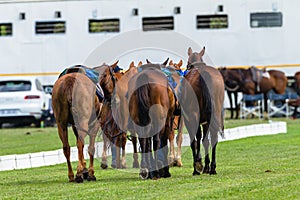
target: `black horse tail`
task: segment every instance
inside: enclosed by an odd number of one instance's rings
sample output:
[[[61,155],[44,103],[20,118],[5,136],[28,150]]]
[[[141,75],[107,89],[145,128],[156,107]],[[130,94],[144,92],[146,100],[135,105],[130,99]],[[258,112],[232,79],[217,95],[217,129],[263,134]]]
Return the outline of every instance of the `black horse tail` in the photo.
[[[201,73],[200,79],[200,83],[202,87],[203,107],[204,105],[203,110],[202,112],[200,107],[200,113],[205,116],[206,121],[209,125],[209,130],[211,134],[211,137],[213,137],[212,142],[218,140],[218,132],[223,138],[224,136],[224,132],[223,134],[224,126],[222,122],[223,122],[224,114],[224,110],[220,111],[216,110],[214,106],[214,102],[212,101],[217,101],[218,97],[214,97],[214,100],[211,95],[215,95],[213,92],[214,88],[213,81],[209,73],[205,71]],[[220,117],[222,119],[217,119]],[[217,113],[220,112],[222,113]],[[200,118],[201,120],[201,115]]]
[[[212,81],[210,76],[207,72],[203,71],[205,72],[201,72],[199,82],[201,89],[202,104],[202,108],[200,108],[200,119],[201,121],[205,121],[208,123],[210,123],[213,110],[213,105],[209,89],[210,86],[211,88],[211,81]]]
[[[138,99],[138,105],[137,105],[139,108],[139,118],[140,124],[141,126],[145,126],[150,123],[149,110],[151,105],[150,104],[150,85],[148,80],[148,76],[145,74],[141,74],[137,79],[137,85],[139,86],[136,91]]]

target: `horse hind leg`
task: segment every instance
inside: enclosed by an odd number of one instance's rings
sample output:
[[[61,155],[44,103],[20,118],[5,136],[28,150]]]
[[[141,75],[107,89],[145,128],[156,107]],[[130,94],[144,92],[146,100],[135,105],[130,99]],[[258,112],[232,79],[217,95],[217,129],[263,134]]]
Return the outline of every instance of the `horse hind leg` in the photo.
[[[200,146],[202,134],[201,131],[201,127],[199,126],[197,131],[196,138],[191,145],[192,151],[193,151],[194,165],[194,170],[193,175],[200,175],[203,169],[202,160],[200,150]]]
[[[197,154],[196,153],[195,167],[197,172],[201,173],[203,169],[202,160],[200,149],[201,139],[202,137],[201,126],[199,126],[196,136],[197,142],[197,152],[196,150]]]
[[[175,158],[175,160],[176,166],[181,167],[183,166],[181,158],[181,147],[183,139],[182,132],[183,124],[183,120],[180,120],[180,124],[178,129],[177,138],[176,136],[177,148],[177,154]]]
[[[88,170],[86,166],[86,162],[87,161],[83,160],[83,178],[86,179],[87,179],[88,175]],[[76,128],[76,126],[72,125],[72,129],[76,137],[77,139],[78,137],[78,132]]]
[[[100,168],[102,169],[106,169],[108,168],[107,155],[107,147],[109,139],[107,137],[103,132],[103,147],[102,156],[102,160],[100,164]]]
[[[137,137],[133,136],[132,137],[132,142],[134,151],[133,156],[133,168],[139,168],[138,154],[137,145]]]
[[[208,131],[208,124],[204,124],[206,125],[203,125],[203,137],[202,141],[204,149],[205,155],[205,164],[204,166],[203,173],[208,174],[210,173],[210,166],[209,149],[209,143],[208,134],[209,136]]]
[[[210,173],[209,171],[210,175],[212,175],[217,174],[216,169],[216,149],[218,142],[218,130],[213,130],[211,135],[211,139],[212,153],[211,164],[210,169]]]
[[[121,164],[121,168],[125,169],[126,167],[126,152],[125,150],[127,139],[126,133],[123,133],[122,136],[122,142],[121,140],[122,148],[122,155]]]
[[[170,166],[174,166],[176,165],[175,160],[175,151],[174,142],[175,134],[173,130],[169,135],[168,140],[169,138],[170,148],[170,152],[168,158],[169,167]]]
[[[67,161],[68,170],[68,174],[69,182],[74,182],[74,175],[71,164],[70,159],[70,146],[68,140],[68,134],[67,125],[64,126],[59,123],[57,123],[58,133],[59,131],[59,136],[62,142],[63,146],[63,151]]]
[[[77,172],[75,180],[75,182],[80,183],[82,183],[84,178],[83,175],[84,169],[86,169],[86,163],[84,157],[83,151],[84,145],[84,139],[87,134],[87,131],[84,131],[88,129],[88,127],[86,126],[82,126],[81,129],[77,130],[78,132],[77,140],[78,158]]]
[[[91,130],[89,136],[90,134],[90,140],[88,150],[89,155],[90,159],[90,162],[88,171],[88,175],[86,179],[89,181],[96,181],[96,178],[94,174],[94,162],[95,146],[95,140],[97,133],[99,129],[99,127],[96,123],[93,128]]]

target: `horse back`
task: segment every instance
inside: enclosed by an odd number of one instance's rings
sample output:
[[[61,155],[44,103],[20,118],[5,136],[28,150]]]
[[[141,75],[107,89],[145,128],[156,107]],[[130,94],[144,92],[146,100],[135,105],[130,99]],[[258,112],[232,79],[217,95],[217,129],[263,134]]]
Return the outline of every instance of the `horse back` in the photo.
[[[199,106],[200,112],[200,123],[205,123],[205,122],[213,124],[214,127],[218,128],[223,128],[223,114],[224,92],[225,88],[223,78],[220,72],[215,68],[208,66],[201,66],[188,73],[186,77],[190,83],[195,92],[198,99]]]
[[[95,87],[91,80],[83,74],[77,73],[71,73],[63,76],[58,79],[55,83],[53,87],[52,96],[52,104],[55,117],[58,123],[69,123],[74,124],[74,113],[81,116],[76,116],[76,118],[84,118],[83,121],[90,121],[86,119],[91,117],[91,113],[93,113],[93,110],[98,113],[100,110],[99,102],[95,94]]]

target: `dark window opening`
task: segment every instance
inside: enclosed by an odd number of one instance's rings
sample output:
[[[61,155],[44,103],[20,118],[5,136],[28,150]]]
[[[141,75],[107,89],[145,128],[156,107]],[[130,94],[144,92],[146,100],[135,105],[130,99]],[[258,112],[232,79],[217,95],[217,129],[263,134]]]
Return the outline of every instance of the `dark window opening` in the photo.
[[[64,21],[46,21],[42,22],[36,22],[35,26],[35,30],[36,34],[58,34],[65,33],[66,31],[66,22]]]
[[[281,12],[267,12],[263,13],[250,13],[250,24],[251,28],[268,27],[281,27],[282,25],[282,19],[283,17]]]
[[[89,22],[89,32],[91,33],[108,32],[120,32],[120,20],[118,19],[103,19],[99,20],[95,19],[90,19]]]
[[[12,27],[12,23],[0,23],[0,36],[11,36],[13,32]]]
[[[197,18],[197,29],[217,29],[228,28],[228,15],[223,14],[221,15],[198,15]]]
[[[174,30],[174,17],[172,16],[169,16],[165,17],[145,17],[142,19],[143,27],[143,31],[149,31],[166,30]]]

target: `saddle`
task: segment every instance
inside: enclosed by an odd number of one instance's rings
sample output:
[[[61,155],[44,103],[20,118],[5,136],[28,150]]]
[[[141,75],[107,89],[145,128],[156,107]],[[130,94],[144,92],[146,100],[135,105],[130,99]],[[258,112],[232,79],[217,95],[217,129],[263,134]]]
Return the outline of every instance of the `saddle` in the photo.
[[[180,115],[181,112],[180,105],[177,95],[175,91],[175,89],[178,84],[175,80],[174,81],[173,75],[178,75],[178,73],[174,68],[168,67],[162,67],[158,65],[154,65],[153,67],[151,64],[151,68],[152,66],[154,70],[155,69],[162,71],[163,73],[166,77],[168,81],[168,85],[169,85],[174,95],[175,99],[175,108],[174,115]],[[142,66],[138,68],[140,69],[138,71],[140,72],[145,69],[148,68],[148,70],[150,66],[145,65]]]
[[[252,77],[253,80],[256,85],[257,91],[260,92],[260,88],[259,86],[260,82],[262,79],[264,75],[263,71],[259,69],[254,66],[252,66],[249,68],[251,73]]]
[[[104,99],[104,93],[100,85],[99,84],[99,73],[95,71],[94,70],[82,65],[76,65],[65,69],[59,76],[59,78],[64,75],[71,73],[80,73],[85,75],[95,84],[96,88],[96,94],[100,102],[102,102]]]

